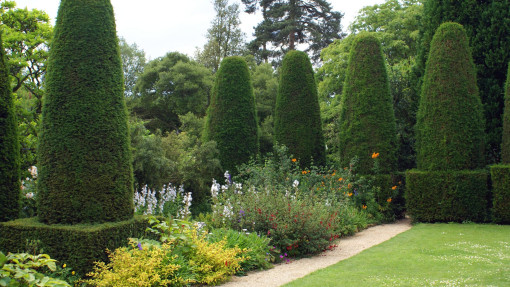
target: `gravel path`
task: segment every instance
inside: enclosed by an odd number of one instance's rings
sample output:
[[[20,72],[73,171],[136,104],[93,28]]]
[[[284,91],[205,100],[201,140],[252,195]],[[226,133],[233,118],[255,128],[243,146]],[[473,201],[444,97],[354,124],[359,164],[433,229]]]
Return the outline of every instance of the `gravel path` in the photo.
[[[249,272],[247,276],[237,277],[234,276],[230,281],[220,286],[228,287],[239,286],[243,287],[254,286],[260,286],[269,287],[282,285],[304,276],[314,271],[327,267],[357,254],[364,250],[381,243],[411,228],[410,219],[404,219],[394,223],[375,226],[359,232],[352,236],[343,238],[335,243],[339,246],[331,251],[326,251],[317,256],[310,258],[305,258],[285,263],[278,264],[271,270]]]

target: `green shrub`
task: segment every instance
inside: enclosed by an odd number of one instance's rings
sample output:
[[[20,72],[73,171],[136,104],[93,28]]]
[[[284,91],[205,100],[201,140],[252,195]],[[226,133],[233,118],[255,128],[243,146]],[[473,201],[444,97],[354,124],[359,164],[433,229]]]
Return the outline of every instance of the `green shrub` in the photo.
[[[29,248],[28,244],[33,241],[37,242],[37,250],[42,251],[60,262],[64,262],[73,267],[76,272],[82,275],[91,270],[94,262],[100,260],[107,260],[106,249],[114,250],[115,248],[127,245],[127,238],[132,237],[139,237],[143,235],[148,225],[147,220],[142,217],[136,217],[133,219],[121,222],[91,225],[87,224],[67,225],[48,225],[38,222],[36,218],[28,218],[2,223],[0,225],[0,250],[13,253],[24,252]]]
[[[40,272],[45,268],[51,271],[56,271],[57,269],[55,262],[56,260],[52,259],[46,254],[32,255],[25,253],[10,253],[6,256],[0,251],[0,286],[49,286],[60,287],[71,286],[67,282],[47,276]]]
[[[130,219],[133,215],[133,173],[128,133],[127,114],[123,92],[123,76],[113,9],[109,0],[93,0],[83,1],[63,0],[60,5],[47,65],[46,84],[46,95],[43,102],[38,158],[39,175],[38,184],[38,217],[43,223],[77,223],[117,221]]]
[[[340,164],[344,166],[348,165],[351,159],[355,157],[359,157],[359,166],[358,170],[360,174],[368,174],[372,172],[372,161],[371,156],[374,152],[379,154],[380,168],[379,172],[385,174],[395,171],[397,167],[397,146],[396,125],[385,62],[379,40],[371,34],[364,33],[356,36],[351,49],[341,105],[339,138]]]
[[[216,75],[216,81],[212,93],[210,105],[207,112],[206,122],[204,131],[203,142],[216,141],[219,152],[219,158],[223,169],[235,174],[237,166],[248,161],[257,154],[259,149],[257,121],[255,109],[255,103],[250,73],[246,61],[240,57],[228,57],[223,60],[219,69]]]
[[[302,167],[310,167],[312,163],[318,166],[325,165],[325,148],[316,86],[313,69],[307,54],[303,52],[294,50],[288,52],[283,59],[282,65],[280,71],[280,77],[275,109],[274,124],[274,139],[275,143],[287,146],[289,152],[299,160]]]
[[[1,35],[0,36],[0,160],[0,222],[14,219],[18,217],[20,196],[20,159],[19,144],[17,126],[17,121],[14,109],[14,105],[9,76],[9,71],[6,64],[5,53],[3,47]]]
[[[482,222],[486,221],[487,216],[488,176],[488,172],[484,170],[440,171],[432,171],[410,170],[406,172],[406,202],[407,210],[414,221],[427,222],[461,222],[465,221]]]
[[[478,93],[475,70],[465,31],[461,25],[456,23],[444,23],[438,29],[432,40],[421,93],[421,98],[417,116],[416,133],[417,155],[417,168],[421,170],[458,170],[483,168],[485,159],[484,150],[484,126],[483,109]]]
[[[510,165],[496,165],[491,167],[492,190],[493,202],[493,216],[494,222],[499,223],[503,223],[510,224]]]
[[[503,119],[503,134],[501,150],[502,159],[502,163],[506,164],[510,164],[510,62],[509,65],[507,75],[507,79],[505,89],[505,99]]]

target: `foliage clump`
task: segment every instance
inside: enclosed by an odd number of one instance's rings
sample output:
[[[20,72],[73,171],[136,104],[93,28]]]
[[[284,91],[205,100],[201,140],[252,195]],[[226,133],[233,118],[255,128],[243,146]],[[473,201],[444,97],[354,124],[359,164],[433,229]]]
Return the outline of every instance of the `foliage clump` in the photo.
[[[503,118],[503,134],[501,151],[502,155],[502,164],[510,164],[510,62],[509,64],[507,75],[507,79],[505,89],[505,104]]]
[[[355,157],[359,157],[359,172],[366,174],[371,173],[371,158],[374,153],[380,154],[379,159],[381,172],[386,173],[396,170],[397,165],[396,146],[397,140],[395,119],[385,63],[379,40],[371,34],[365,33],[356,36],[352,45],[342,98],[340,120],[340,140],[339,149],[341,166],[347,166],[350,160]]]
[[[9,70],[6,63],[5,54],[3,47],[1,35],[0,36],[0,160],[0,222],[14,219],[18,217],[19,210],[20,190],[20,156],[16,114],[15,116],[13,97],[11,91],[11,87],[9,77]]]
[[[43,105],[39,149],[38,216],[43,223],[67,223],[119,221],[133,218],[133,174],[128,133],[127,114],[123,93],[123,77],[113,9],[109,0],[72,1],[63,0],[60,5],[50,52],[46,82],[47,93]]]
[[[307,54],[303,52],[294,50],[288,52],[283,59],[282,66],[280,72],[280,78],[275,110],[274,123],[274,139],[276,144],[284,145],[289,149],[289,153],[294,155],[299,161],[302,167],[310,167],[312,163],[318,166],[325,165],[325,148],[316,86],[313,69],[309,58]]]
[[[417,167],[421,170],[457,170],[482,168],[485,162],[484,149],[484,120],[482,112],[483,108],[478,93],[475,69],[464,28],[459,23],[443,23],[438,29],[432,41],[421,93],[421,99],[417,116],[416,132],[417,150]]]
[[[259,146],[258,139],[257,117],[256,117],[254,96],[250,73],[246,62],[243,58],[236,56],[224,58],[216,75],[216,80],[213,88],[210,105],[207,112],[206,121],[203,138],[203,142],[216,141],[219,152],[219,158],[223,169],[235,173],[237,166],[246,162],[257,154]]]

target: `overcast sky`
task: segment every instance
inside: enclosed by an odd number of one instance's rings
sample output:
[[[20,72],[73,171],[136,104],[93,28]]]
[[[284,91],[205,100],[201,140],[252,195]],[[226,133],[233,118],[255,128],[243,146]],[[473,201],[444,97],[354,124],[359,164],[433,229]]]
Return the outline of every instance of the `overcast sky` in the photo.
[[[146,52],[148,58],[153,59],[164,55],[168,52],[176,51],[193,56],[197,46],[202,48],[206,41],[205,35],[215,15],[211,0],[147,0],[143,1],[137,0],[111,0],[115,13],[118,35],[125,38],[129,44],[135,43]],[[342,20],[343,31],[347,31],[347,29],[359,10],[365,6],[382,3],[386,0],[330,0],[334,10],[345,14]],[[31,9],[36,8],[47,12],[53,21],[55,20],[60,0],[15,0],[17,7]],[[261,19],[261,15],[249,15],[241,12],[241,28],[250,39],[253,32],[253,28]],[[230,3],[239,2],[241,0],[230,0]]]

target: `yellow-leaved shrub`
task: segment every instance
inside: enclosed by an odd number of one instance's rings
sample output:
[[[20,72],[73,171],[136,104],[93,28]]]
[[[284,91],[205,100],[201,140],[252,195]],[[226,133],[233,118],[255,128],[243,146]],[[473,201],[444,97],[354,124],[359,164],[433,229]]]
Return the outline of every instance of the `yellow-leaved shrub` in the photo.
[[[206,241],[205,237],[195,234],[194,234],[192,239],[194,247],[189,263],[191,268],[195,269],[197,282],[202,284],[215,285],[224,281],[241,269],[241,262],[242,262],[250,257],[244,255],[248,251],[237,247],[231,248],[226,247],[227,242],[226,239],[213,244]]]
[[[162,244],[161,247],[155,246],[143,246],[143,248],[138,248],[137,243],[131,240],[130,243],[133,248],[129,249],[125,247],[119,248],[109,254],[110,263],[98,262],[97,261],[93,271],[87,274],[91,279],[84,281],[89,285],[103,287],[123,286],[127,287],[134,286],[145,286],[149,287],[154,286],[182,286],[197,282],[188,276],[183,279],[181,275],[191,275],[184,272],[179,272],[182,266],[177,264],[178,256],[172,254],[173,247],[172,242]]]

